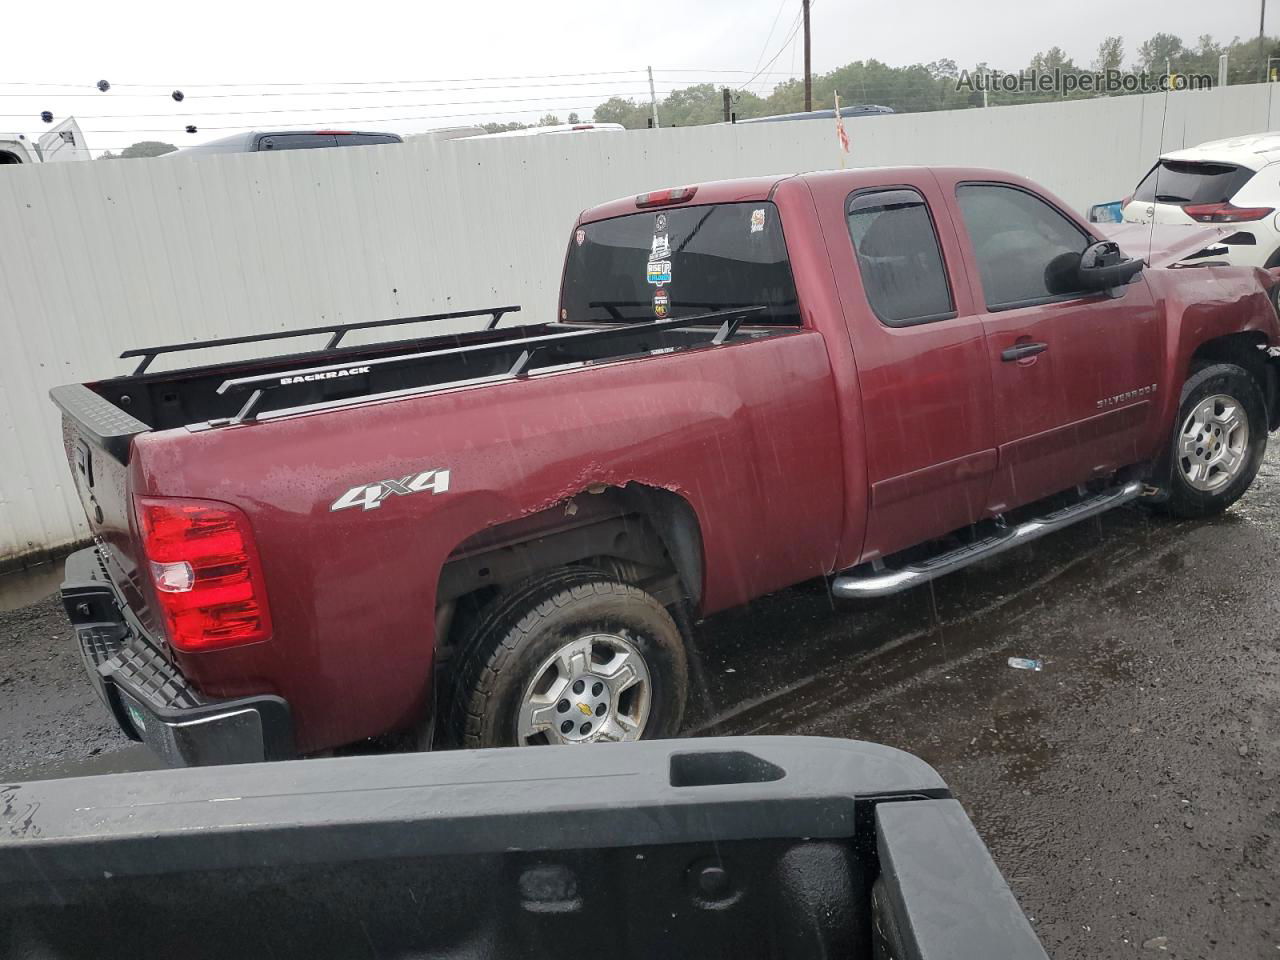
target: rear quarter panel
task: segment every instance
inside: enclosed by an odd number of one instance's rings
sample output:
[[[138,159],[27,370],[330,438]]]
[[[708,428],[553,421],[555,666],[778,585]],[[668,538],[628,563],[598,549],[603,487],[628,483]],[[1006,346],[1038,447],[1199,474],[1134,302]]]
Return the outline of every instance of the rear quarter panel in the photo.
[[[698,517],[704,552],[703,613],[720,609],[831,569],[840,532],[842,483],[839,430],[826,346],[820,333],[807,330],[771,339],[535,375],[527,380],[374,402],[202,432],[174,430],[141,436],[135,444],[135,493],[209,498],[239,505],[251,520],[262,559],[276,635],[260,645],[177,657],[188,676],[210,696],[228,696],[268,690],[286,697],[294,710],[299,748],[307,752],[386,732],[406,724],[425,703],[432,669],[435,591],[442,564],[459,543],[490,526],[553,507],[592,485],[638,482],[676,492],[688,501]],[[435,468],[451,471],[448,493],[389,497],[377,509],[330,511],[331,503],[352,487]]]

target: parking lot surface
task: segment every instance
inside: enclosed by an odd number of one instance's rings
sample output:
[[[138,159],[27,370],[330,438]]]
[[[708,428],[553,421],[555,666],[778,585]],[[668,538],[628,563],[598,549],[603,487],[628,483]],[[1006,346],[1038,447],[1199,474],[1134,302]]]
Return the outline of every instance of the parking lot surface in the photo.
[[[1126,508],[894,599],[856,603],[832,601],[818,581],[705,621],[699,629],[687,735],[810,734],[868,739],[908,749],[934,765],[964,804],[1051,955],[1056,958],[1185,957],[1280,957],[1280,798],[1280,653],[1275,572],[1280,566],[1280,447],[1274,446],[1252,491],[1225,516],[1204,522],[1178,522]],[[0,614],[0,781],[102,773],[155,766],[150,753],[117,733],[84,679],[56,598],[35,601],[0,582],[0,597],[15,596],[24,604]],[[1040,671],[1010,667],[1010,657],[1041,660]]]

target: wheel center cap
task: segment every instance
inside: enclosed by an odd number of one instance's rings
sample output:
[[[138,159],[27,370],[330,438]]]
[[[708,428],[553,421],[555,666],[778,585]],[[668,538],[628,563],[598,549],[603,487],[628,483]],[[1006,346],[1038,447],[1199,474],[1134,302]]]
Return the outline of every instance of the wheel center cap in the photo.
[[[588,673],[576,677],[569,685],[557,706],[559,733],[565,740],[580,741],[592,738],[607,720],[612,706],[609,687],[601,677]]]

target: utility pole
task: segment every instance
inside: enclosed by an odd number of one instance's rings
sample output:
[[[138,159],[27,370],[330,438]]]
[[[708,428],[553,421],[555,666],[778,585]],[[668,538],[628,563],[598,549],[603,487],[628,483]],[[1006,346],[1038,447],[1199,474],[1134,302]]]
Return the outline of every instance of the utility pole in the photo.
[[[1229,59],[1228,54],[1223,53],[1219,59],[1219,68],[1218,85],[1224,87],[1228,85],[1228,75]]]
[[[726,86],[722,91],[723,120],[727,123],[731,121],[732,108],[731,93],[730,89]]]
[[[647,67],[651,101],[652,121],[652,127],[656,129],[659,125],[656,95],[654,84],[652,66]]]
[[[810,0],[802,0],[803,25],[804,63],[804,112],[809,112],[813,110],[812,101],[811,46],[810,19]]]
[[[1260,20],[1258,40],[1258,45],[1260,64],[1263,82],[1269,81],[1267,59],[1265,53],[1265,18],[1266,0],[1261,0]]]

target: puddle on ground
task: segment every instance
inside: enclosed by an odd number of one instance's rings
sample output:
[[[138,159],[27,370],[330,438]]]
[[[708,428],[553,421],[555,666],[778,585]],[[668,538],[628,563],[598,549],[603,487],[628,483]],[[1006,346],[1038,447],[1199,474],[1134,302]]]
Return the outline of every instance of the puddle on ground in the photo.
[[[121,748],[74,760],[55,760],[19,768],[3,773],[0,777],[6,783],[45,780],[159,769],[166,765],[146,744],[132,743]]]
[[[58,590],[63,578],[63,566],[61,562],[51,562],[32,566],[23,570],[0,575],[0,613],[20,609],[34,604],[52,595]]]

